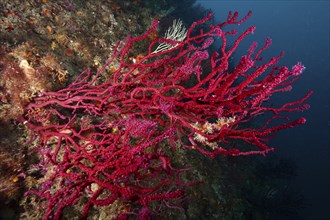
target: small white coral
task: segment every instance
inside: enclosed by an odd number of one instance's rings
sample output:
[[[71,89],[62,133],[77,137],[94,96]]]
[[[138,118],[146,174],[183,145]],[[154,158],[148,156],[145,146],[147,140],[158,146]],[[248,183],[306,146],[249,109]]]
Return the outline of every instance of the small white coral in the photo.
[[[170,27],[169,28],[165,34],[164,38],[167,39],[177,41],[182,41],[186,38],[187,30],[183,24],[184,23],[180,20],[176,20],[176,18],[173,22],[172,26]],[[156,53],[167,50],[171,49],[177,46],[179,44],[175,44],[175,45],[163,42],[164,43],[159,44],[158,47],[151,53]]]
[[[206,122],[202,124],[201,124],[198,122],[191,124],[192,127],[204,133],[205,134],[211,134],[215,132],[216,131],[220,131],[223,126],[227,126],[232,123],[235,122],[236,118],[234,117],[221,117],[220,119],[219,117],[215,123]],[[217,143],[215,142],[209,142],[206,137],[199,133],[194,132],[193,139],[200,143],[208,146],[212,148],[213,149],[217,148]]]
[[[26,77],[30,80],[34,78],[36,74],[34,73],[36,72],[34,68],[32,68],[26,59],[24,59],[20,61],[19,66],[22,70]]]
[[[235,122],[236,118],[235,117],[231,117],[225,118],[227,117],[220,117],[222,118],[218,118],[218,119],[214,125],[214,127],[218,130],[220,130],[222,126],[226,125],[227,126],[232,123]]]

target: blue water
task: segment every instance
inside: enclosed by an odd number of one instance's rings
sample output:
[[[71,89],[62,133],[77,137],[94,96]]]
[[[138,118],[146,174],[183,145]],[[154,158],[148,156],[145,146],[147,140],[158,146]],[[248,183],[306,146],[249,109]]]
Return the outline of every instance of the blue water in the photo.
[[[330,157],[329,130],[330,126],[329,113],[329,105],[330,101],[329,94],[330,83],[329,76],[329,1],[212,1],[200,1],[198,3],[207,8],[211,8],[218,21],[223,21],[226,17],[228,10],[237,11],[243,16],[250,10],[254,11],[252,17],[245,23],[240,26],[241,31],[252,25],[257,27],[255,34],[244,41],[236,55],[244,54],[249,44],[253,41],[257,41],[261,44],[266,37],[271,37],[273,41],[271,48],[265,52],[266,57],[277,55],[281,50],[285,50],[285,56],[280,63],[289,67],[293,66],[297,61],[301,61],[306,67],[302,77],[295,83],[292,92],[283,94],[277,101],[291,101],[303,96],[308,90],[313,90],[315,94],[307,101],[311,106],[310,110],[302,113],[295,113],[292,117],[297,118],[303,115],[308,119],[306,124],[293,129],[280,132],[272,141],[272,145],[278,148],[276,153],[285,158],[293,159],[298,167],[298,175],[295,179],[296,187],[300,188],[306,199],[307,207],[300,212],[300,218],[317,220],[330,219],[330,192],[329,188],[330,182]]]

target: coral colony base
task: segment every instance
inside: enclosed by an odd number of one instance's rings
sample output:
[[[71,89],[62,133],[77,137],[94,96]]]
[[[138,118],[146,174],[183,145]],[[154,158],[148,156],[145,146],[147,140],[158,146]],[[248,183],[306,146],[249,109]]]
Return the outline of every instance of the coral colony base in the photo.
[[[164,37],[153,41],[144,55],[132,61],[129,57],[135,44],[146,39],[157,28],[157,22],[153,22],[152,26],[144,35],[134,38],[128,36],[124,43],[118,42],[110,59],[96,73],[92,73],[89,69],[81,73],[69,86],[56,92],[44,92],[27,106],[23,121],[32,132],[37,151],[42,159],[38,166],[44,176],[39,189],[31,189],[25,194],[29,196],[35,194],[47,202],[43,219],[59,219],[67,207],[78,205],[84,207],[81,211],[82,218],[86,218],[93,207],[112,205],[119,202],[127,204],[126,208],[117,211],[117,219],[124,219],[130,216],[136,216],[140,219],[148,219],[156,215],[166,215],[165,211],[179,206],[177,202],[184,194],[183,188],[193,183],[184,183],[178,175],[189,169],[178,169],[173,166],[167,152],[178,147],[197,151],[212,158],[219,154],[235,156],[257,154],[263,155],[275,149],[267,146],[270,135],[274,132],[305,123],[305,117],[292,121],[280,114],[308,109],[308,105],[302,103],[313,93],[310,92],[299,100],[284,104],[278,107],[265,105],[272,94],[291,90],[291,84],[298,79],[305,67],[299,63],[290,68],[276,65],[283,54],[261,63],[261,53],[271,45],[270,38],[259,50],[255,42],[231,72],[228,68],[229,60],[243,39],[254,31],[256,27],[251,27],[237,37],[232,45],[228,45],[227,38],[238,35],[235,30],[225,31],[224,27],[241,24],[250,16],[251,12],[239,21],[237,13],[229,13],[226,22],[216,25],[211,25],[205,30],[207,21],[211,18],[211,13],[205,18],[192,24],[188,31],[180,31],[187,37],[176,40]],[[267,112],[274,114],[259,128],[246,126],[252,119]],[[209,50],[215,38],[222,41],[221,49],[209,55]],[[244,141],[252,148],[233,148],[233,141]],[[281,119],[288,120],[283,124],[273,124]],[[161,44],[167,49],[154,51]],[[104,74],[109,74],[105,81]]]

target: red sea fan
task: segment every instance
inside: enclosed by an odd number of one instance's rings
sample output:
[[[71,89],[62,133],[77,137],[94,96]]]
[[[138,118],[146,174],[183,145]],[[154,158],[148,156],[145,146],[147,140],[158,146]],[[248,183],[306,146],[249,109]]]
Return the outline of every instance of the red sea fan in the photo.
[[[235,30],[226,31],[222,28],[242,24],[251,14],[238,21],[238,13],[229,13],[227,20],[223,23],[205,28],[211,14],[205,18],[192,24],[186,33],[185,39],[181,41],[165,38],[157,39],[151,43],[144,56],[139,55],[139,60],[129,59],[134,44],[144,40],[156,29],[157,21],[144,35],[134,38],[128,37],[122,46],[117,45],[114,49],[113,56],[93,75],[90,70],[83,71],[72,84],[56,92],[45,92],[26,107],[25,123],[39,140],[37,148],[42,157],[41,163],[45,168],[53,167],[53,172],[48,174],[47,187],[32,191],[48,201],[45,219],[53,215],[58,219],[65,207],[76,204],[83,194],[89,194],[83,213],[85,218],[91,205],[109,205],[119,199],[125,202],[133,203],[141,207],[140,213],[152,213],[149,209],[151,203],[178,199],[184,192],[172,188],[185,186],[179,180],[178,175],[182,170],[174,169],[161,143],[169,143],[174,149],[179,146],[198,151],[211,157],[218,154],[233,155],[264,154],[274,149],[266,145],[270,135],[279,130],[296,126],[306,121],[302,118],[282,124],[272,125],[272,121],[282,118],[281,113],[299,111],[309,108],[302,103],[313,93],[310,92],[301,99],[276,107],[265,104],[274,93],[289,91],[293,82],[299,77],[304,68],[300,62],[291,68],[276,66],[283,53],[265,62],[260,62],[262,52],[270,46],[270,39],[266,40],[265,45],[259,49],[253,43],[246,55],[242,56],[237,66],[230,72],[229,61],[242,40],[254,31],[256,27],[251,27],[237,37],[230,47],[226,39],[237,35]],[[257,128],[247,126],[251,120],[268,111],[274,115],[261,126]],[[223,43],[218,51],[211,53],[210,47],[214,41],[220,39]],[[240,140],[249,144],[251,149],[244,147],[232,148],[232,142]],[[164,50],[155,51],[155,47],[161,43],[170,45]],[[112,73],[105,81],[100,76],[110,68]],[[55,184],[61,187],[53,192],[50,187]],[[122,217],[130,213],[121,213]]]

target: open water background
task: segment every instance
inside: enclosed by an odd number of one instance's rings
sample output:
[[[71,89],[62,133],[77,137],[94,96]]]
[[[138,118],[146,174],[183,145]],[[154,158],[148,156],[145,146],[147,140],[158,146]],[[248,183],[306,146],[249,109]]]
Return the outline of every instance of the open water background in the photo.
[[[330,99],[329,94],[330,83],[329,76],[329,1],[213,1],[201,1],[196,1],[206,8],[211,8],[217,20],[222,22],[226,17],[228,11],[238,11],[242,17],[250,10],[254,11],[252,17],[246,22],[240,26],[241,31],[252,25],[257,27],[255,34],[244,40],[235,55],[239,58],[241,55],[245,54],[251,42],[256,41],[261,45],[266,37],[272,37],[272,47],[264,52],[266,58],[279,54],[281,50],[285,50],[285,55],[279,63],[291,67],[299,61],[305,65],[306,69],[301,77],[293,86],[293,90],[273,99],[274,104],[291,101],[303,96],[308,90],[313,90],[315,94],[307,101],[311,106],[310,110],[300,113],[291,114],[292,119],[303,116],[307,118],[307,124],[288,130],[282,131],[273,138],[271,144],[278,148],[275,154],[294,160],[298,169],[298,174],[295,180],[296,187],[301,189],[306,199],[307,207],[300,212],[301,219],[325,220],[330,218],[329,208],[330,204],[330,150],[329,135],[330,131],[329,108]]]

